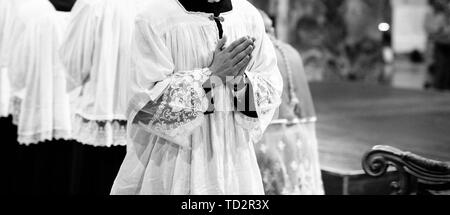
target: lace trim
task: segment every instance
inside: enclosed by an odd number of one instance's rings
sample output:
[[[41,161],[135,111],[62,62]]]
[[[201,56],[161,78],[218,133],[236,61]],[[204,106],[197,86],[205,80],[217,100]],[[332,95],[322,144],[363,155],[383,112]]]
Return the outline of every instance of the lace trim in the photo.
[[[62,130],[54,130],[52,131],[47,131],[35,134],[29,135],[23,135],[19,134],[18,139],[19,144],[24,145],[30,145],[37,144],[43,142],[55,140],[67,140],[65,141],[71,140],[71,136],[70,131]]]
[[[292,120],[282,119],[273,120],[271,123],[272,124],[305,124],[314,123],[318,121],[317,117],[310,117],[308,118],[296,118]]]
[[[193,129],[201,125],[203,121],[203,114],[207,109],[209,104],[204,90],[202,86],[204,82],[208,79],[211,73],[207,68],[189,73],[181,73],[175,74],[168,89],[164,93],[162,97],[157,102],[149,105],[154,107],[150,109],[156,108],[156,112],[148,114],[152,115],[151,119],[149,123],[140,123],[140,125],[150,132],[167,139],[173,141],[182,146],[187,147],[187,137]]]
[[[256,151],[258,158],[265,188],[268,194],[283,195],[323,195],[323,184],[320,173],[318,160],[313,150],[316,148],[311,146],[316,142],[307,140],[312,137],[307,134],[305,135],[299,127],[287,129],[285,128],[278,128],[270,133],[265,134],[265,138],[257,145]]]
[[[185,149],[189,150],[191,149],[191,145],[189,143],[189,137],[194,128],[200,127],[203,123],[204,121],[204,117],[202,116],[194,120],[187,122],[176,129],[171,131],[166,131],[156,130],[141,123],[140,122],[140,126],[144,128],[147,132],[154,134],[178,145],[185,148]]]
[[[255,100],[256,98],[257,107],[259,110],[260,114],[266,115],[264,114],[266,114],[273,109],[278,107],[281,103],[280,98],[278,94],[274,88],[265,80],[260,76],[256,74],[252,74],[247,76],[251,79],[251,81],[254,88]]]
[[[258,118],[252,118],[240,113],[236,113],[235,120],[236,120],[236,124],[240,126],[249,131],[250,135],[250,138],[253,143],[257,143],[263,137],[263,133],[261,128],[260,121]]]
[[[252,73],[246,73],[253,87],[253,93],[255,98],[257,113],[258,111],[258,118],[253,118],[240,114],[236,115],[235,119],[238,124],[243,127],[249,131],[251,140],[255,143],[259,141],[263,137],[263,133],[265,129],[270,123],[273,117],[274,116],[269,116],[281,103],[281,98],[277,95],[279,94],[274,87],[258,74]]]
[[[126,131],[127,121],[122,120],[102,121],[93,121],[85,119],[78,115],[75,115],[72,120],[73,132],[73,139],[83,144],[100,147],[122,146],[126,146],[127,142],[127,133]]]
[[[292,163],[293,167],[299,169],[299,173],[296,177],[298,181],[296,186],[292,187],[289,183],[289,177],[286,172],[284,165],[281,160],[273,160],[264,154],[260,154],[259,157],[261,163],[260,166],[264,187],[266,191],[266,194],[273,195],[322,195],[324,194],[322,181],[312,176],[316,173],[311,168],[307,162],[303,163]]]
[[[61,130],[55,129],[51,131],[44,131],[38,132],[31,134],[22,134],[18,133],[18,143],[22,145],[28,145],[37,144],[43,142],[55,140],[71,140],[72,138],[71,132],[66,130]],[[22,99],[16,96],[11,98],[10,107],[9,109],[11,113],[13,125],[18,126],[21,109]]]

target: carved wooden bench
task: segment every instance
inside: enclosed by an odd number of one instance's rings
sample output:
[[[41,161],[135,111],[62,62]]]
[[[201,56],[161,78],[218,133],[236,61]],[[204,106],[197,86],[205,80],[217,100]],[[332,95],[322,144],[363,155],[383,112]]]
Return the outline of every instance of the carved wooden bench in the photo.
[[[363,168],[366,174],[373,177],[381,177],[385,175],[389,169],[393,168],[398,171],[398,179],[390,183],[393,190],[392,194],[397,195],[409,195],[413,194],[422,195],[429,195],[450,194],[450,162],[445,162],[437,161],[425,158],[409,152],[402,151],[393,147],[387,146],[376,146],[364,156],[362,163]]]

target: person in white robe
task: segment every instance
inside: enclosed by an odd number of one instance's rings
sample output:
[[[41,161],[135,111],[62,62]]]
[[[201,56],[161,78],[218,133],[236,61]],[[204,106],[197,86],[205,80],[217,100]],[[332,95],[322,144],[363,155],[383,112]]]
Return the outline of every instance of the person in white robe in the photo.
[[[18,126],[18,142],[25,145],[34,144],[55,139],[71,139],[70,113],[69,96],[66,91],[65,71],[58,53],[61,42],[61,38],[65,28],[65,14],[59,14],[48,0],[13,0],[15,15],[12,22],[12,31],[10,45],[8,71],[10,79],[11,91],[14,102],[13,106],[14,120]]]
[[[78,0],[73,7],[71,20],[61,50],[64,64],[67,69],[68,91],[75,94],[73,117],[73,133],[74,139],[81,143],[93,146],[126,146],[126,140],[126,81],[130,68],[132,35],[134,28],[134,20],[138,10],[144,6],[147,0]]]
[[[281,101],[283,81],[278,69],[275,50],[265,31],[263,21],[257,9],[245,0],[197,1],[168,0],[164,1],[149,0],[145,11],[137,16],[133,57],[133,69],[129,78],[128,131],[127,154],[110,193],[116,195],[167,195],[171,194],[184,195],[264,195],[262,180],[255,154],[254,145],[260,138],[271,121]],[[223,84],[224,74],[229,78]]]
[[[312,98],[300,54],[293,47],[288,44],[276,39],[272,21],[267,14],[260,10],[265,22],[267,32],[272,40],[274,44],[278,60],[278,66],[285,82],[281,104],[278,117],[273,120],[263,138],[257,145],[256,149],[259,163],[264,183],[266,194],[279,195],[283,194],[288,195],[323,195],[324,191],[319,160],[317,139],[315,129],[316,115]]]

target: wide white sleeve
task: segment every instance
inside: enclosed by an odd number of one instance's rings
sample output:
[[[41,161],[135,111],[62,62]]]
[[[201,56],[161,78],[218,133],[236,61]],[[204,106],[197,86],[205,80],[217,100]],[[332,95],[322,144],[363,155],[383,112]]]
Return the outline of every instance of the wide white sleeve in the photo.
[[[30,47],[40,45],[39,43],[35,44],[31,44],[29,36],[25,33],[30,34],[24,24],[19,19],[15,19],[11,34],[10,47],[8,47],[10,55],[8,59],[8,71],[12,92],[16,94],[23,91],[25,89],[26,85],[28,71],[32,69],[32,67],[28,68],[30,64],[29,61],[31,61],[34,53],[33,50],[30,50]]]
[[[253,96],[254,106],[258,115],[258,118],[252,118],[240,113],[236,113],[236,119],[239,125],[250,131],[250,136],[254,142],[258,141],[271,122],[278,108],[281,103],[281,99],[283,87],[283,80],[278,68],[276,53],[273,45],[267,34],[265,32],[263,23],[261,18],[259,16],[257,20],[255,49],[253,53],[253,58],[249,66],[246,71],[246,74],[251,84],[252,92],[249,93]]]
[[[133,135],[138,133],[142,133],[142,129],[150,133],[161,137],[184,147],[189,147],[189,138],[193,130],[200,126],[204,118],[204,113],[208,107],[208,102],[205,91],[202,86],[205,81],[208,80],[211,73],[208,69],[201,68],[189,71],[175,71],[174,64],[170,52],[163,41],[162,36],[158,33],[156,29],[143,20],[138,20],[136,24],[135,37],[133,52],[133,63],[134,67],[131,73],[129,83],[130,91],[129,96],[130,100],[128,109],[129,133],[134,142],[145,144],[145,140],[139,140],[139,135]]]
[[[73,10],[71,14],[71,19],[65,35],[64,40],[60,49],[60,53],[62,61],[66,68],[66,74],[68,92],[82,85],[88,78],[93,65],[96,35],[99,21],[98,12],[99,8],[96,8],[94,3],[87,3],[86,1],[80,0],[75,3]]]

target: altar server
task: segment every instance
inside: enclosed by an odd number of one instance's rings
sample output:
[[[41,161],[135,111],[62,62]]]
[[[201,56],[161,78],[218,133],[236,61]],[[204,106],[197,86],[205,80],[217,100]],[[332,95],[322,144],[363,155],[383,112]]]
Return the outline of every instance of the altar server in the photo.
[[[128,105],[128,151],[112,190],[111,194],[204,194],[228,195],[237,194],[264,194],[262,182],[253,145],[259,140],[270,122],[281,101],[283,81],[277,67],[274,48],[264,29],[264,24],[257,9],[245,0],[206,0],[202,1],[182,0],[148,0],[149,4],[138,17],[136,23],[136,40],[133,53],[135,61],[130,77],[130,99]]]
[[[66,24],[64,15],[57,13],[52,4],[47,0],[14,0],[16,14],[14,18],[10,43],[11,43],[8,72],[10,77],[11,91],[15,101],[14,108],[15,117],[18,127],[18,141],[22,144],[33,144],[49,140],[58,139],[71,139],[70,113],[69,96],[66,92],[65,72],[58,51],[60,47],[62,35],[65,29]]]
[[[135,18],[138,10],[145,4],[146,0],[135,0],[131,1],[121,0],[78,0],[73,7],[71,21],[60,53],[67,69],[68,91],[78,90],[79,92],[75,101],[73,120],[73,135],[76,140],[87,145],[108,147],[113,146],[126,146],[126,95],[127,87],[126,82],[131,66],[131,44]]]

